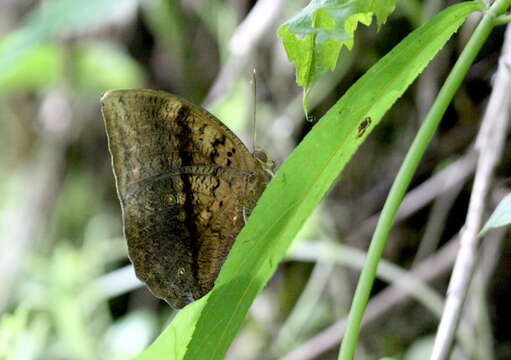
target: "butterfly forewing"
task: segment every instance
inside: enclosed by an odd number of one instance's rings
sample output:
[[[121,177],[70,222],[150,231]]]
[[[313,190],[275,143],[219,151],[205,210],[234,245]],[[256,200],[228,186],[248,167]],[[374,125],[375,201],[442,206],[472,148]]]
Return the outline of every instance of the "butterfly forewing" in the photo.
[[[102,100],[103,109],[115,177],[123,214],[124,230],[128,245],[129,254],[138,277],[145,282],[155,295],[164,299],[173,307],[180,308],[208,292],[213,287],[214,282],[232,244],[244,224],[244,215],[248,216],[252,210],[270,178],[269,174],[232,132],[213,116],[199,107],[167,93],[151,90],[118,90],[106,94]]]

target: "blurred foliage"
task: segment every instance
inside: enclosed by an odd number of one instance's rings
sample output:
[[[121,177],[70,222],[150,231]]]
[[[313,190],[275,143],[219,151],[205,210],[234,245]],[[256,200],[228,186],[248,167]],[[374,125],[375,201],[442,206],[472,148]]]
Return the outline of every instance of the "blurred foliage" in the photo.
[[[280,164],[314,125],[303,117],[301,89],[295,84],[295,73],[276,34],[278,28],[307,4],[303,1],[269,2],[245,0],[185,1],[158,0],[142,1],[6,0],[0,3],[0,143],[4,146],[0,156],[0,359],[129,359],[145,348],[159,335],[176,313],[154,297],[133,277],[122,236],[120,214],[98,101],[104,91],[116,88],[150,87],[171,91],[197,103],[204,103],[251,146],[251,72],[257,67],[257,142]],[[317,242],[330,241],[366,249],[373,217],[380,210],[393,177],[432,97],[472,28],[469,22],[416,84],[400,100],[366,142],[297,241]],[[279,359],[346,314],[357,273],[327,262],[317,254],[316,261],[287,260],[257,299],[229,353],[228,359]],[[414,28],[447,5],[440,1],[405,1],[376,33],[376,26],[360,27],[351,53],[343,51],[337,70],[317,82],[309,97],[310,118],[319,119],[363,73]],[[503,34],[498,31],[490,40],[445,118],[435,143],[419,171],[414,187],[429,179],[447,157],[453,163],[469,150],[489,93]],[[440,247],[458,232],[464,218],[471,183],[463,177],[458,194],[448,197],[444,191],[399,221],[386,252],[387,259],[408,268],[424,235],[434,233]],[[360,353],[371,359],[387,355],[415,360],[428,351],[437,320],[416,302],[397,307],[370,324],[364,332]],[[508,359],[511,350],[508,303],[511,298],[509,262],[511,247],[505,242],[487,287],[487,307],[478,310],[489,314],[496,359]],[[255,27],[241,33],[241,25],[258,4],[273,9],[262,13],[271,20],[259,38]],[[495,183],[505,190],[509,173],[510,149],[507,149]],[[445,221],[433,224],[429,221],[440,206]],[[444,293],[446,273],[432,285]],[[242,57],[234,51],[243,44],[254,45]],[[320,358],[335,359],[337,354],[326,352]],[[386,289],[382,281],[374,293]],[[296,303],[301,311],[292,315]],[[280,328],[288,331],[281,339]],[[241,41],[232,42],[235,33]]]

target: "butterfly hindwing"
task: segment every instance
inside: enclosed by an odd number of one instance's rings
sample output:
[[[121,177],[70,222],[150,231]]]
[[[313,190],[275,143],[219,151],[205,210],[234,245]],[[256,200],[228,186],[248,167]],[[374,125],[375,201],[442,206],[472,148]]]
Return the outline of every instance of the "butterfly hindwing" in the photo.
[[[202,296],[211,289],[232,244],[244,224],[243,216],[250,213],[270,178],[269,174],[231,131],[216,118],[201,108],[177,97],[160,91],[148,90],[118,90],[106,94],[102,100],[104,116],[118,192],[123,212],[124,229],[130,257],[138,277],[145,282],[155,295],[164,299],[174,307],[179,308]]]

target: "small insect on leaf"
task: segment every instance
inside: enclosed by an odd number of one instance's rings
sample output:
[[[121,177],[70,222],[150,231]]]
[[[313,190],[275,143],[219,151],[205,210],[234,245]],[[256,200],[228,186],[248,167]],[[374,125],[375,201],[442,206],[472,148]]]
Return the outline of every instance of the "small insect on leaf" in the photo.
[[[359,125],[358,129],[357,138],[357,139],[363,136],[365,132],[372,122],[371,117],[366,117]]]

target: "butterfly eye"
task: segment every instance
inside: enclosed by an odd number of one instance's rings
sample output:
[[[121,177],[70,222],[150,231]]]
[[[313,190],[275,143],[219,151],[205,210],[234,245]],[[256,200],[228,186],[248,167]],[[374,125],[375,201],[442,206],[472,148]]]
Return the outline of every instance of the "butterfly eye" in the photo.
[[[273,176],[274,176],[273,171],[275,167],[275,163],[269,158],[264,150],[257,148],[256,149],[253,153],[254,158],[261,164],[264,170]]]
[[[268,157],[266,153],[262,150],[261,150],[258,149],[253,152],[253,155],[256,159],[264,164],[268,162]]]

